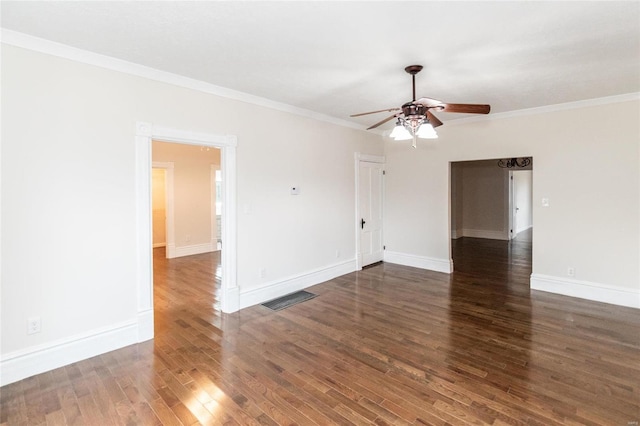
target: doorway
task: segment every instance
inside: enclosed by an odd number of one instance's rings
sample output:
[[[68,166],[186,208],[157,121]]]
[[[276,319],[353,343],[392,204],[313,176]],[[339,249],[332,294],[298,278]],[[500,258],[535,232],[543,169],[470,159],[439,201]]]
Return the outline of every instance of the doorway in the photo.
[[[137,122],[135,139],[136,155],[136,237],[137,247],[138,325],[138,342],[153,338],[154,332],[153,297],[152,249],[151,220],[152,216],[151,195],[151,178],[152,170],[151,152],[152,140],[219,148],[221,152],[222,190],[222,239],[225,243],[225,249],[221,255],[221,267],[223,274],[220,285],[220,311],[227,313],[236,312],[239,308],[239,288],[237,284],[236,221],[236,154],[237,138],[232,135],[220,135],[199,133],[191,131],[157,126],[147,122]]]
[[[155,240],[164,232],[166,236],[166,255],[168,259],[210,252],[218,250],[219,233],[216,218],[216,212],[221,217],[221,194],[216,194],[215,170],[222,172],[220,163],[221,151],[217,148],[199,146],[153,140],[152,145],[152,176],[158,176],[152,180],[153,242],[154,248],[162,244]],[[163,195],[160,185],[165,187],[164,208],[166,220],[162,220],[163,203],[160,199]],[[164,173],[164,182],[160,177]]]
[[[507,160],[480,160],[450,163],[450,214],[451,256],[455,271],[464,270],[465,259],[461,258],[467,247],[483,247],[483,251],[488,255],[504,246],[508,265],[516,259],[511,251],[515,246],[516,241],[524,244],[523,249],[519,251],[520,258],[530,256],[533,230],[533,162],[531,157],[520,157],[527,160],[516,163],[515,159]],[[510,163],[513,167],[503,167]]]

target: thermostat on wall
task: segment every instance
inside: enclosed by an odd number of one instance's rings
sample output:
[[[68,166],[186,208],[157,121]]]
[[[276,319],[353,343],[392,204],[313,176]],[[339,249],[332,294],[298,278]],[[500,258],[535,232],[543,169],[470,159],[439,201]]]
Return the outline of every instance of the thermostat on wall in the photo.
[[[292,186],[290,192],[291,195],[298,195],[300,192],[300,188],[297,186]]]

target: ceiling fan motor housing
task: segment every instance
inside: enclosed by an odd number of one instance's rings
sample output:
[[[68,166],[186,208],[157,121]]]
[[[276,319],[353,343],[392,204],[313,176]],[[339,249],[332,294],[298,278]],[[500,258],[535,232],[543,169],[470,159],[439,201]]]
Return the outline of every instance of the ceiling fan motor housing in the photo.
[[[421,117],[425,117],[427,109],[424,105],[420,104],[416,104],[412,102],[408,102],[403,105],[402,108],[403,113],[406,118]]]

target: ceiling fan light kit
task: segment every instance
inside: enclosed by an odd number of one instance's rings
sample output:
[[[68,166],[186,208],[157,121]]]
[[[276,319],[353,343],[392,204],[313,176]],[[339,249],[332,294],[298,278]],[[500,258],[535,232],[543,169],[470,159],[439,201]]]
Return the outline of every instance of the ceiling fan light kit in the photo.
[[[430,110],[447,112],[462,113],[487,114],[490,112],[490,105],[476,104],[448,104],[437,100],[424,97],[416,100],[415,89],[415,75],[424,68],[420,65],[410,65],[405,68],[406,72],[412,75],[413,100],[404,104],[401,108],[392,108],[350,115],[353,117],[383,112],[394,112],[394,114],[367,128],[367,130],[373,129],[397,117],[396,126],[389,136],[395,140],[413,140],[412,147],[417,148],[417,138],[432,139],[439,138],[434,128],[443,124]]]

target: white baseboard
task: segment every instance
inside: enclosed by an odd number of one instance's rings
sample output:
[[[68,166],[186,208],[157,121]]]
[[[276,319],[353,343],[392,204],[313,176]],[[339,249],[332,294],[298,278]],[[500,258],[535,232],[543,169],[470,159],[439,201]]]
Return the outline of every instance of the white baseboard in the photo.
[[[180,257],[211,252],[216,251],[216,246],[215,242],[209,242],[211,243],[206,243],[187,246],[177,247],[174,249],[172,258],[176,257]]]
[[[508,234],[503,231],[488,230],[470,229],[463,229],[461,236],[466,237],[481,238],[488,239],[505,240],[509,240]]]
[[[516,234],[520,233],[521,232],[525,231],[533,227],[531,226],[533,225],[529,225],[524,227],[516,229]]]
[[[153,308],[138,312],[138,338],[137,342],[141,342],[153,339],[154,335],[154,312]]]
[[[449,273],[453,273],[453,262],[449,259],[440,259],[403,253],[388,251],[384,251],[384,262],[392,263],[440,272]]]
[[[462,233],[457,230],[451,230],[451,238],[453,239],[457,239],[463,236]]]
[[[268,301],[309,287],[355,271],[356,271],[356,259],[347,261],[322,268],[299,275],[268,283],[259,287],[240,292],[239,297],[239,308],[241,309]]]
[[[551,276],[539,274],[532,274],[530,280],[530,289],[537,290],[590,300],[640,309],[640,291],[636,289],[632,289],[607,285],[603,284],[577,280],[568,278]]]
[[[238,311],[240,308],[240,290],[238,286],[224,290],[225,292],[223,299],[222,297],[223,304],[221,304],[221,308],[222,312],[227,313],[232,313]]]
[[[28,348],[3,355],[0,361],[0,386],[15,382],[34,375],[48,371],[137,343],[141,335],[147,341],[148,333],[140,332],[140,328],[149,328],[145,325],[141,325],[135,320],[125,322],[45,344]],[[149,314],[145,312],[142,316],[142,324],[148,324]],[[153,335],[153,324],[151,315],[151,335]]]

